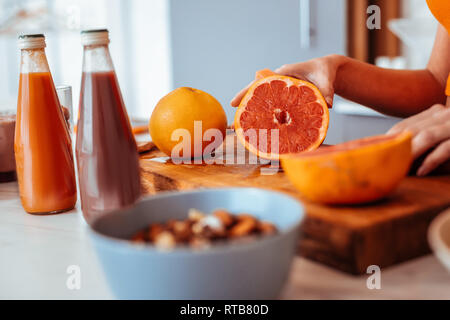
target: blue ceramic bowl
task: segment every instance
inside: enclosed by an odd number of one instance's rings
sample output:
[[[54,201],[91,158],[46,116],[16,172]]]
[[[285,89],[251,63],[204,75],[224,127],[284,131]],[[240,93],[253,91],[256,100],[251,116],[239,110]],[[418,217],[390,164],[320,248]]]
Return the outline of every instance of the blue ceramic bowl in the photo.
[[[167,193],[147,198],[136,204],[133,208],[109,213],[94,222],[91,233],[94,245],[112,291],[121,299],[269,299],[277,297],[287,278],[296,249],[299,227],[304,215],[302,205],[295,199],[283,194],[260,189],[248,188],[233,188],[229,189],[211,189],[189,192]],[[177,248],[169,252],[163,252],[150,245],[135,244],[127,240],[136,232],[155,222],[165,222],[170,219],[185,219],[189,208],[193,208],[209,213],[218,208],[224,208],[233,213],[246,212],[276,225],[280,232],[276,236],[265,237],[243,244],[232,243],[213,246],[204,250],[192,250],[186,247]]]

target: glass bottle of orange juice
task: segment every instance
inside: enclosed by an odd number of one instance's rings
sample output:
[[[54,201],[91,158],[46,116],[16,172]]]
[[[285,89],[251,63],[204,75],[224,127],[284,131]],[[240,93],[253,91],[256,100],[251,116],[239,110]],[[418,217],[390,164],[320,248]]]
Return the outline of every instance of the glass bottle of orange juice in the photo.
[[[16,162],[16,166],[21,202],[26,211],[33,214],[47,214],[63,212],[72,209],[76,202],[76,185],[74,165],[70,134],[59,102],[45,53],[45,35],[23,35],[18,38],[21,51],[21,66],[14,147]]]

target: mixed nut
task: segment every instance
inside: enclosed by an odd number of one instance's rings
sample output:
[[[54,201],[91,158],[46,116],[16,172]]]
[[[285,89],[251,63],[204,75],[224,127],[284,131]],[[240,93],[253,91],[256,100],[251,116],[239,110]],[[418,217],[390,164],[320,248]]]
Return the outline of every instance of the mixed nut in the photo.
[[[253,216],[248,214],[239,214],[235,215],[225,210],[221,209],[216,210],[209,215],[195,209],[190,209],[186,220],[170,220],[165,223],[153,223],[143,230],[139,231],[132,237],[132,241],[136,243],[153,243],[158,249],[168,250],[172,249],[179,245],[186,245],[195,249],[201,249],[209,247],[214,242],[241,239],[252,239],[257,236],[262,236],[273,235],[278,232],[276,227],[271,223],[259,220]]]

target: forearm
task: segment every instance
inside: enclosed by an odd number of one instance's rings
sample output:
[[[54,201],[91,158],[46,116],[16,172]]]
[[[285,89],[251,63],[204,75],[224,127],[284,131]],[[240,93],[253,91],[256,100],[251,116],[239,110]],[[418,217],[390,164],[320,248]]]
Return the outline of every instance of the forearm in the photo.
[[[444,87],[428,69],[420,70],[400,70],[384,69],[343,56],[331,56],[330,59],[334,59],[333,63],[337,63],[337,71],[334,85],[335,93],[343,97],[374,109],[382,113],[394,116],[405,117],[418,113],[437,103],[445,103]]]

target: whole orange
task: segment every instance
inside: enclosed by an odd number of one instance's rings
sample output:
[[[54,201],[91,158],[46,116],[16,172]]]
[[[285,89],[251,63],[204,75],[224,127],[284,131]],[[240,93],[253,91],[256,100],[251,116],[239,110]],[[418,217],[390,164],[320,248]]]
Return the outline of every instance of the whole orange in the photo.
[[[224,139],[227,125],[227,120],[225,112],[220,103],[211,95],[201,90],[187,87],[181,87],[176,89],[161,99],[156,106],[151,116],[149,123],[149,130],[152,140],[161,151],[171,156],[175,146],[177,147],[175,156],[184,158],[191,157],[197,158],[202,156],[205,148],[213,141],[204,140],[204,133],[210,129],[216,129]],[[178,152],[181,143],[187,143],[190,147],[190,154],[185,153],[189,148],[186,148]],[[193,129],[196,124],[196,130]]]

